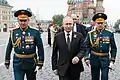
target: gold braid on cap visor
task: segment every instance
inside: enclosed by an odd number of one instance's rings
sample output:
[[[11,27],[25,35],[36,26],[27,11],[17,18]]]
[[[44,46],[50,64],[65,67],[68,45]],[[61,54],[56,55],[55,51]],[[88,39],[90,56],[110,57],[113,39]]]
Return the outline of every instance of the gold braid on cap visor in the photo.
[[[28,19],[28,15],[22,14],[18,16],[18,19]]]
[[[97,17],[96,22],[104,22],[104,18],[98,18]]]

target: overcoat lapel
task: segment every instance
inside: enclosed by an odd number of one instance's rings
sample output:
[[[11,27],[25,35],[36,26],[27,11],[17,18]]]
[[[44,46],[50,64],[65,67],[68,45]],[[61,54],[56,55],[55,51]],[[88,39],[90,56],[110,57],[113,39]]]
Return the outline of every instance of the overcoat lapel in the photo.
[[[79,26],[80,25],[76,24],[76,32],[80,31],[79,30]]]
[[[64,31],[62,37],[64,38],[60,38],[64,40],[60,40],[63,41],[65,44],[66,50],[68,48],[65,36],[65,35]],[[63,47],[64,47],[64,46],[63,45]]]
[[[72,37],[70,45],[70,53],[72,49],[72,47],[75,47],[73,45],[74,41],[74,37],[73,39],[74,32],[72,32]]]
[[[75,41],[74,36],[74,32],[72,32],[72,37],[70,45],[70,51],[68,50],[70,53],[72,49],[73,46],[74,48],[74,43]],[[60,39],[64,39],[59,41],[63,41],[65,44],[66,49],[68,49],[67,42],[66,41],[65,34],[64,31],[62,37],[61,35],[62,38]]]

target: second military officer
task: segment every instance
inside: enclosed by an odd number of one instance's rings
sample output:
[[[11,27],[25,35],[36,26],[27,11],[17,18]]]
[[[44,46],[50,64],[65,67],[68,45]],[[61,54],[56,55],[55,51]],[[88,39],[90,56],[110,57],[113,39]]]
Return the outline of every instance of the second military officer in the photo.
[[[44,52],[42,40],[40,36],[40,35],[39,31],[34,29],[30,28],[29,23],[29,17],[33,16],[32,15],[31,12],[30,12],[26,10],[19,10],[15,12],[14,16],[17,17],[18,22],[19,24],[19,28],[17,28],[11,31],[9,40],[6,51],[5,60],[5,65],[8,70],[10,63],[10,57],[12,49],[14,48],[14,53],[15,51],[13,58],[13,66],[14,76],[14,80],[24,80],[24,76],[26,73],[27,80],[36,80],[36,70],[35,72],[36,66],[38,66],[40,70],[41,69],[43,65],[44,59]],[[36,45],[38,49],[38,51],[36,55]],[[39,58],[37,61],[37,54]]]
[[[91,70],[92,80],[100,80],[100,70],[101,72],[101,80],[108,80],[108,77],[109,67],[115,62],[116,55],[117,49],[114,38],[114,36],[113,32],[107,29],[105,29],[104,24],[104,22],[107,18],[106,14],[102,13],[98,13],[93,16],[93,21],[97,22],[96,23],[96,29],[92,30],[93,31],[88,32],[88,34],[85,40],[85,45],[86,49],[85,54],[86,52],[85,57],[85,61],[87,64],[88,66],[89,60],[90,60]],[[90,58],[89,57],[89,52],[90,54]],[[110,66],[109,65],[110,62]]]

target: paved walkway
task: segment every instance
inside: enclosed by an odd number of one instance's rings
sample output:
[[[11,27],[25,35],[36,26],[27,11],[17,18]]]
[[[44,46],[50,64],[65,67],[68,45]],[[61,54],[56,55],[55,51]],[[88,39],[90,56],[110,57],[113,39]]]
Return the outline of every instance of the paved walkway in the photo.
[[[42,69],[43,70],[40,70],[37,74],[37,80],[58,80],[58,76],[54,75],[54,74],[51,69],[51,50],[52,48],[48,46],[46,46],[45,49],[45,63]],[[0,66],[0,80],[14,80],[13,77],[12,62],[9,70],[6,69],[4,65],[2,66]],[[115,70],[114,71],[110,71],[109,76],[109,80],[120,80],[120,57],[119,59],[120,55],[119,57],[117,57],[115,65],[114,63]],[[90,72],[90,68],[89,68],[84,64],[85,69],[84,72],[81,73],[81,77],[80,80],[91,80]],[[120,47],[119,43],[120,44],[119,41],[120,39],[116,41],[119,42],[117,43],[118,47],[119,48],[120,48],[119,45]],[[119,51],[120,51],[118,48],[118,55],[119,55]]]

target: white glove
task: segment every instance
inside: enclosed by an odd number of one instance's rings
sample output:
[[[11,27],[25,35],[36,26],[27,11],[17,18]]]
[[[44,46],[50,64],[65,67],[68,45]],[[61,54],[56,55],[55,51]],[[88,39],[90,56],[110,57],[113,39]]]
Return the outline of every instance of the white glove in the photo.
[[[79,58],[77,56],[73,58],[72,61],[73,64],[77,64],[79,62]]]
[[[39,69],[39,66],[36,66],[35,71],[36,73]]]
[[[86,60],[85,62],[88,67],[90,67],[90,60]]]
[[[53,74],[58,75],[58,70],[57,69],[52,71],[55,73]]]
[[[110,70],[113,70],[114,63],[112,62],[110,62],[109,67]]]

